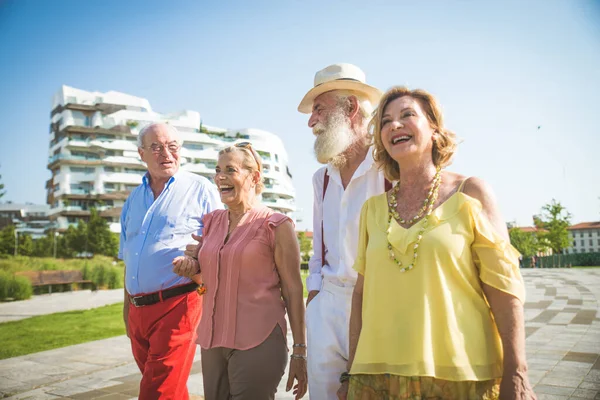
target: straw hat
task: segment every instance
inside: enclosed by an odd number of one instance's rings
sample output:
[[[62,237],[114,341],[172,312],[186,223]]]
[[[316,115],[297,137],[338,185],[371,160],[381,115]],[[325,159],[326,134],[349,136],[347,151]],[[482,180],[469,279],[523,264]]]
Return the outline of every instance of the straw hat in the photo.
[[[298,111],[302,113],[310,114],[312,110],[314,99],[323,93],[335,90],[349,90],[361,93],[368,98],[375,107],[382,96],[382,92],[378,89],[365,83],[366,79],[365,74],[361,69],[354,65],[346,63],[340,63],[331,65],[317,72],[314,79],[314,86],[304,97],[298,107]]]

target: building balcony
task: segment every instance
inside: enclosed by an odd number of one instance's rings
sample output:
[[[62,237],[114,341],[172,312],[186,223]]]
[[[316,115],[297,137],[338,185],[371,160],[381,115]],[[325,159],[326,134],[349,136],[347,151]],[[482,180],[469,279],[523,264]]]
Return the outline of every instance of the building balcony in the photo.
[[[278,209],[283,210],[287,212],[292,212],[296,210],[295,204],[293,200],[283,199],[274,199],[270,198],[264,199],[263,197],[262,203],[266,206],[274,209]]]
[[[286,187],[282,185],[265,184],[265,188],[263,192],[263,193],[274,194],[275,194],[285,199],[292,199],[296,196],[293,190]]]
[[[145,164],[140,160],[135,158],[122,156],[108,156],[103,159],[102,162],[104,165],[115,166],[132,165],[145,167]]]
[[[102,160],[98,157],[96,158],[94,157],[76,156],[65,154],[57,154],[50,157],[48,161],[48,169],[52,169],[55,164],[64,162],[69,164],[80,165],[86,165],[93,166],[102,164]]]
[[[207,175],[214,175],[215,171],[215,166],[208,166],[203,163],[187,163],[183,165],[182,164],[181,169],[186,171],[198,174]]]
[[[141,171],[141,173],[128,172],[120,173],[106,173],[102,175],[102,181],[109,183],[116,183],[133,184],[137,185],[141,184],[143,175],[145,174],[145,171]]]

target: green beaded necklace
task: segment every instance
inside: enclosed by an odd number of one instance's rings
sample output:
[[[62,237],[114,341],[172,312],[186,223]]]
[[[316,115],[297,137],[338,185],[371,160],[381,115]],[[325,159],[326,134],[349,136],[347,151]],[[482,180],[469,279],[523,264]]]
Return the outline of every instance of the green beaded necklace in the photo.
[[[416,265],[418,254],[418,248],[428,224],[429,217],[433,210],[433,207],[437,199],[441,180],[441,168],[438,167],[429,192],[422,207],[415,216],[407,221],[401,218],[397,210],[397,195],[400,188],[398,181],[392,190],[387,194],[388,206],[388,226],[387,233],[391,233],[391,226],[392,218],[395,218],[399,223],[411,225],[425,214],[424,222],[417,236],[417,241],[414,246],[413,258],[412,263],[404,267],[402,262],[396,258],[393,248],[388,238],[388,248],[390,259],[394,261],[401,268],[400,271],[404,272],[408,270],[412,270]]]

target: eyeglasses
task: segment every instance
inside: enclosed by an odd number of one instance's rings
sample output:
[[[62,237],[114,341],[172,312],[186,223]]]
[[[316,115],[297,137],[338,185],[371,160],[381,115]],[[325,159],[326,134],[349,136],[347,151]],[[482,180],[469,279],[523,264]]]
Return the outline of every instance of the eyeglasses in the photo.
[[[181,144],[174,142],[173,142],[166,145],[158,144],[154,143],[148,147],[144,147],[142,148],[149,149],[150,149],[152,153],[157,154],[161,154],[165,148],[171,153],[174,154],[178,152],[181,148]]]
[[[244,142],[239,142],[234,145],[234,146],[238,148],[242,148],[248,150],[252,154],[253,158],[254,158],[260,172],[262,169],[262,164],[263,163],[259,162],[258,156],[251,143],[246,141]]]

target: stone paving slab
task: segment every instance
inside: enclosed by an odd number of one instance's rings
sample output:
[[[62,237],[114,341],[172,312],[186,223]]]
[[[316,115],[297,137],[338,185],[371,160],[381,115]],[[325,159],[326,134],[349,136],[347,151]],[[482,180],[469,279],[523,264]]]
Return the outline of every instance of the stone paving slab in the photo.
[[[103,306],[118,303],[123,301],[123,289],[116,289],[112,290],[101,290],[95,291],[85,290],[38,295],[28,300],[0,303],[0,323],[28,318],[34,316],[69,311],[84,310]]]
[[[600,269],[540,269],[536,270],[523,270],[527,288],[527,302],[525,307],[527,356],[530,370],[529,376],[539,399],[600,399],[600,316],[598,312],[600,297]],[[140,374],[131,355],[128,339],[124,336],[112,338],[0,361],[0,398],[17,399],[137,399]],[[193,399],[202,399],[203,389],[200,356],[198,350],[188,382],[188,387]],[[284,393],[285,377],[280,384],[276,398],[282,400],[293,399],[291,393]],[[292,341],[290,332],[287,340]]]

